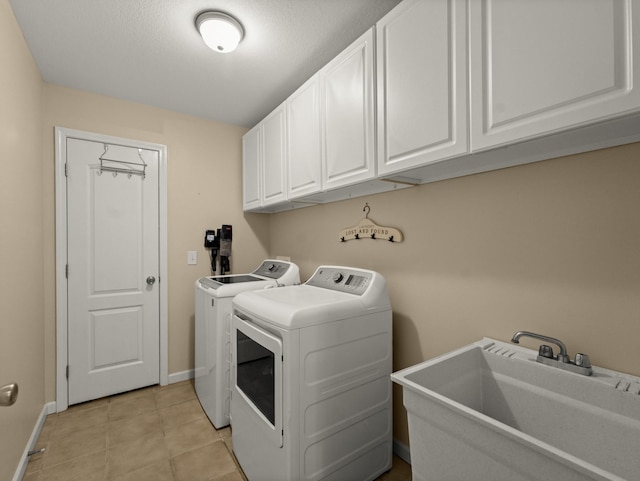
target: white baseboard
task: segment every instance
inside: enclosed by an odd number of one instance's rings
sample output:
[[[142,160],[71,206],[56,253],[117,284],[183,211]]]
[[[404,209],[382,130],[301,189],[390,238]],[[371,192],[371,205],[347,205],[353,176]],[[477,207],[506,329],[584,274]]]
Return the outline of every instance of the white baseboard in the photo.
[[[56,402],[49,402],[44,405],[34,427],[30,437],[20,460],[12,481],[20,481],[24,475],[29,459],[28,453],[31,451],[37,442],[39,436],[47,416],[56,412]]]
[[[191,379],[195,378],[194,377],[194,369],[190,369],[185,371],[174,373],[168,375],[168,383],[171,384]]]
[[[409,464],[411,464],[411,459],[410,450],[409,446],[395,439],[393,441],[393,452],[399,457]]]

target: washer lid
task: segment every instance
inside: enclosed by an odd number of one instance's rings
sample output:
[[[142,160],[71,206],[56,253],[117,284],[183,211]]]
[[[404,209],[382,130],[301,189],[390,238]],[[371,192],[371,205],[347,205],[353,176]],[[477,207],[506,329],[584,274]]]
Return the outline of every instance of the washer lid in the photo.
[[[252,275],[246,274],[242,274],[240,275],[232,275],[214,276],[204,277],[200,279],[200,283],[204,286],[214,289],[216,289],[222,285],[249,282],[253,282],[257,281],[264,280],[264,278]]]
[[[210,276],[201,278],[196,281],[196,288],[205,291],[210,295],[217,298],[232,297],[243,291],[272,287],[276,287],[278,283],[276,279],[271,279],[245,274],[238,275],[218,276]]]
[[[384,279],[381,275],[371,271],[356,270],[351,268],[329,267],[324,266],[317,269],[316,273],[305,284],[258,291],[244,292],[235,297],[233,301],[234,308],[250,317],[288,329],[292,329],[390,310],[391,308]],[[350,274],[366,275],[368,281],[365,289],[336,286],[347,282]],[[348,273],[337,282],[333,274],[337,271]],[[317,280],[321,272],[326,282]]]

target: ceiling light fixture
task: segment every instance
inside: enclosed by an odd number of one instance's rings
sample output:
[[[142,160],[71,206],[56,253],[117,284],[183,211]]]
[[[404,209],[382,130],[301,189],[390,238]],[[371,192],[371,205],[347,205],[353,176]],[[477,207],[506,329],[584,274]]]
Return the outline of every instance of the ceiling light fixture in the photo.
[[[234,51],[245,34],[242,26],[236,19],[229,15],[218,11],[207,11],[198,15],[196,19],[196,26],[206,45],[213,50],[222,53],[228,53]]]

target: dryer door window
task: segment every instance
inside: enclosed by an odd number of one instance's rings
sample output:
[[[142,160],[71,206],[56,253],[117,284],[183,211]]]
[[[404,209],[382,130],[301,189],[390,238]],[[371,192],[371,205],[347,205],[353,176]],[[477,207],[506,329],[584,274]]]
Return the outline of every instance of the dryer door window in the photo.
[[[240,331],[237,335],[238,364],[237,369],[237,386],[253,403],[272,425],[275,424],[275,354]]]
[[[235,387],[241,395],[243,400],[259,418],[268,430],[273,441],[282,446],[282,344],[281,340],[254,324],[234,316],[234,346],[235,350],[234,365]]]

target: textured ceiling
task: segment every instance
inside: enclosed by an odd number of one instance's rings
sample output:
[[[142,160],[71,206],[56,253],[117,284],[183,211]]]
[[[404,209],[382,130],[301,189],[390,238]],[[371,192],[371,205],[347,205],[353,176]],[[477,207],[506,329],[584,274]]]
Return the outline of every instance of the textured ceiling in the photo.
[[[138,102],[241,126],[251,127],[291,94],[294,90],[395,6],[401,0],[9,0],[13,10],[45,82]],[[236,17],[244,26],[245,38],[235,52],[226,55],[213,52],[204,45],[194,25],[197,13],[212,9],[226,12]]]

